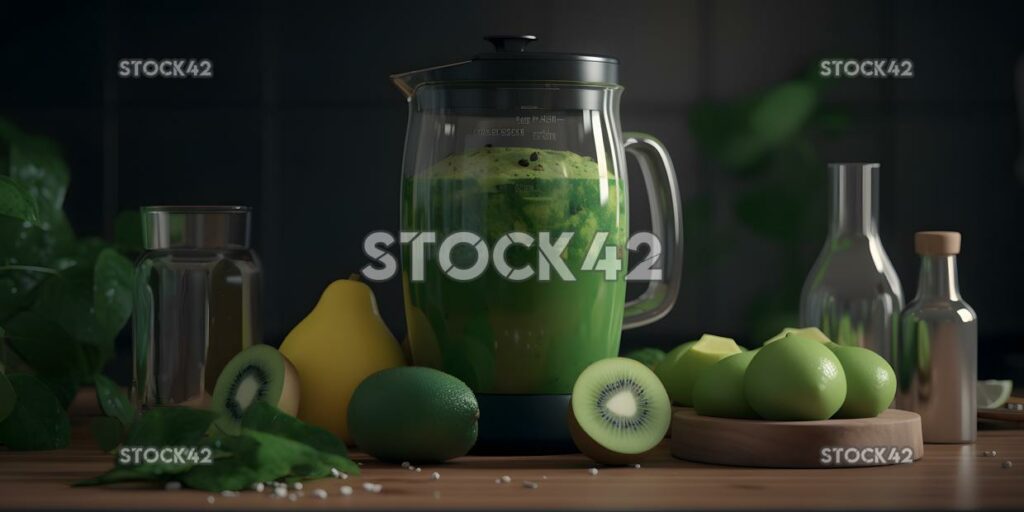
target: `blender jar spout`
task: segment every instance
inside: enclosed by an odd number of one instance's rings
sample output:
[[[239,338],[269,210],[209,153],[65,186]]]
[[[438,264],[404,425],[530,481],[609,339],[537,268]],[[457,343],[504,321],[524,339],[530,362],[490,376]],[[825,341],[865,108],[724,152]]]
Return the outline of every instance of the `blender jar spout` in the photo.
[[[416,87],[423,83],[441,81],[438,72],[442,72],[451,68],[467,64],[471,61],[460,62],[394,74],[390,76],[392,82],[402,93],[407,99],[411,99],[415,94]]]

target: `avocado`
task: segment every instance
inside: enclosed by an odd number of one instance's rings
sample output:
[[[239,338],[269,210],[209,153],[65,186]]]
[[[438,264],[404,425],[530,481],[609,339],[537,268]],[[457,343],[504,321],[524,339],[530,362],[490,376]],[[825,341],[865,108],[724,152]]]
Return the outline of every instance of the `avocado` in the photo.
[[[479,409],[475,396],[466,384],[455,377],[434,369],[425,367],[399,367],[378,372],[368,377],[356,388],[348,407],[348,428],[353,440],[360,449],[383,461],[439,462],[465,455],[477,441]]]

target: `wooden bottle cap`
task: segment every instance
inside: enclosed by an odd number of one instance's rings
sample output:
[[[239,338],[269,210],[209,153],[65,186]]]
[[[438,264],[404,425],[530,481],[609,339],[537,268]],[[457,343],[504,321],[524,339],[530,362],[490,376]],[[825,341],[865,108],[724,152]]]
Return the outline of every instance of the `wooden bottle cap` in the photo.
[[[917,254],[924,256],[956,255],[960,253],[961,235],[959,232],[951,231],[920,231],[915,234],[915,250]]]

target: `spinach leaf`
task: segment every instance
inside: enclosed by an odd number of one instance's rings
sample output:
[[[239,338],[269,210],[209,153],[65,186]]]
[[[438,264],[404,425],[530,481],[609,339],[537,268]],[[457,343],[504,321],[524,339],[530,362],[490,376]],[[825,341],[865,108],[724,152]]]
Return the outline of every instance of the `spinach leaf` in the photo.
[[[282,413],[271,407],[248,417],[248,426],[238,435],[217,435],[198,438],[209,426],[213,418],[207,411],[168,407],[151,410],[136,421],[124,446],[181,446],[210,447],[215,455],[210,465],[192,459],[183,463],[146,463],[135,466],[118,463],[115,468],[98,477],[80,482],[74,485],[100,485],[119,482],[146,480],[162,481],[173,478],[192,488],[214,491],[246,489],[258,481],[294,481],[327,477],[336,469],[352,475],[360,474],[358,466],[348,458],[337,453],[338,447],[331,442],[318,441],[330,452],[318,449],[301,439],[305,432],[320,440],[320,433],[296,419],[281,419]],[[112,433],[98,431],[105,428],[115,432],[120,423],[113,418],[103,418],[108,425],[93,424],[98,436]],[[280,431],[282,435],[258,430],[254,427]],[[191,435],[172,435],[168,433],[190,431]]]
[[[346,457],[347,449],[345,443],[329,432],[316,426],[306,424],[292,416],[287,414],[267,402],[256,401],[245,412],[241,421],[242,428],[255,430],[279,436],[308,445],[316,450]]]
[[[134,422],[124,444],[131,446],[183,446],[196,445],[218,415],[214,412],[183,407],[158,407],[148,411]]]
[[[108,337],[98,322],[94,304],[93,275],[92,268],[78,265],[74,265],[49,278],[39,286],[38,297],[32,309],[45,318],[53,320],[77,341],[87,344],[112,343],[112,339]]]
[[[12,411],[0,424],[0,442],[15,450],[41,450],[62,448],[68,445],[70,438],[70,427],[69,420],[62,406],[47,386],[35,376],[24,374],[14,374],[8,376],[11,385],[18,398]]]
[[[93,302],[95,310],[95,317],[101,331],[106,338],[112,339],[118,334],[130,317],[132,310],[132,297],[134,280],[132,263],[113,249],[107,248],[101,251],[96,259],[93,278]]]
[[[330,475],[332,467],[350,474],[358,474],[359,470],[356,464],[344,457],[318,451],[305,444],[272,434],[249,430],[240,435],[226,438],[225,448],[232,452],[235,456],[215,460],[214,464],[197,466],[183,475],[182,482],[189,487],[208,491],[241,490],[249,487],[255,482],[285,479],[292,475],[304,478],[320,478]]]
[[[117,419],[125,430],[129,428],[134,420],[135,410],[124,391],[114,382],[101,374],[97,374],[94,379],[98,401],[101,408],[106,415]]]
[[[16,315],[5,324],[8,331],[7,342],[11,349],[27,364],[37,372],[45,374],[67,374],[78,375],[83,362],[81,352],[74,339],[55,322],[48,320],[43,314],[33,311],[24,311]]]
[[[35,311],[24,311],[14,316],[7,324],[8,330],[7,344],[16,355],[36,372],[36,376],[46,384],[66,409],[74,397],[80,383],[88,379],[95,370],[82,346],[74,340],[55,322],[49,321]]]
[[[22,185],[8,176],[0,175],[0,215],[4,215],[25,221],[34,222],[38,219],[39,214],[37,205],[34,198],[30,194]]]

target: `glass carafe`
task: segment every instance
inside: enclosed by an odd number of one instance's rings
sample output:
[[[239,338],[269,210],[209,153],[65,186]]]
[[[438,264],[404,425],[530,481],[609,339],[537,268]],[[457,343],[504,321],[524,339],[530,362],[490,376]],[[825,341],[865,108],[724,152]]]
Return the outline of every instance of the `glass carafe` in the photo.
[[[902,289],[896,272],[882,245],[878,230],[878,199],[879,165],[872,163],[835,163],[828,167],[831,192],[830,228],[824,247],[806,279],[801,296],[800,319],[802,325],[818,327],[837,343],[869,347],[892,363],[893,341],[900,311],[904,302]]]
[[[249,246],[251,210],[246,206],[155,206],[142,208],[144,252],[136,264],[135,303],[133,318],[133,400],[140,406],[186,405],[203,408],[208,404],[218,377],[229,360],[243,349],[261,341],[260,302],[261,274],[259,260]]]
[[[497,50],[464,62],[392,76],[410,103],[405,147],[401,203],[403,281],[410,348],[415,364],[439,368],[463,380],[480,396],[567,396],[580,372],[593,361],[617,355],[621,329],[654,322],[669,312],[677,296],[681,266],[681,206],[674,171],[665,148],[651,136],[621,132],[618,107],[622,88],[617,82],[617,60],[606,57],[524,51],[532,36],[490,37]],[[658,267],[643,296],[626,303],[627,254],[642,247],[641,237],[630,241],[625,160],[627,152],[636,156],[650,196]],[[481,440],[491,434],[488,421],[515,407],[490,405],[481,399]],[[555,430],[565,431],[565,401],[556,402]],[[545,235],[563,269],[542,254]],[[461,233],[464,238],[445,255],[448,237]],[[539,424],[519,417],[511,429]],[[564,246],[557,243],[566,233],[572,236]]]

